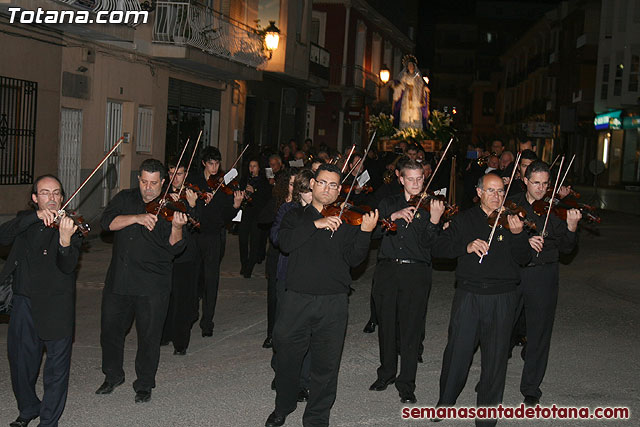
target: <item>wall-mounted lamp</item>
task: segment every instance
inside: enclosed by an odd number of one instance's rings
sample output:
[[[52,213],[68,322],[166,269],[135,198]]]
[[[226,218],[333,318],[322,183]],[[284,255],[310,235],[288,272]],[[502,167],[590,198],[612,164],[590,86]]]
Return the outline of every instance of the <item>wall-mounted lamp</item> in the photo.
[[[269,21],[269,26],[265,30],[265,37],[264,39],[266,48],[269,53],[269,59],[271,59],[273,52],[278,48],[280,33],[280,31],[275,24],[275,21]]]
[[[389,81],[390,77],[390,71],[386,65],[384,63],[379,72],[379,77],[382,83],[385,84]]]

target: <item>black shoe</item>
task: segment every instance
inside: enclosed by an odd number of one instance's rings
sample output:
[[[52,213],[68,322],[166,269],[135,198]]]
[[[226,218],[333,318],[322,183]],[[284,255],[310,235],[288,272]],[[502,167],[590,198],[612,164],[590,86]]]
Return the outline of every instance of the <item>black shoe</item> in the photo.
[[[262,345],[263,348],[268,349],[273,347],[273,343],[272,338],[271,336],[268,336],[264,341]]]
[[[186,355],[187,352],[186,349],[174,349],[174,355],[178,355],[182,356]]]
[[[399,394],[401,402],[403,403],[414,404],[418,401],[417,400],[414,393],[412,392],[400,392]]]
[[[394,383],[395,382],[395,378],[394,378],[387,380],[383,380],[379,379],[374,382],[369,388],[369,390],[376,391],[381,391],[385,390],[388,386],[389,385]]]
[[[150,401],[151,397],[151,392],[150,390],[146,391],[144,390],[140,390],[142,391],[137,391],[135,397],[135,403],[145,403]]]
[[[287,416],[281,416],[277,415],[274,410],[269,416],[266,421],[265,426],[266,427],[278,427],[284,425],[286,417]]]
[[[363,330],[364,333],[371,333],[375,332],[376,327],[376,323],[369,321],[365,326]]]
[[[202,337],[212,337],[213,333],[213,331],[211,330],[202,330]]]
[[[539,398],[538,398],[534,396],[525,396],[523,404],[528,407],[534,407],[539,404]]]
[[[424,363],[423,357],[422,355],[418,355],[417,362],[420,363]]]
[[[35,416],[35,417],[27,419],[19,417],[14,421],[9,424],[10,427],[25,427],[34,419],[38,417],[39,416]]]
[[[103,383],[96,391],[95,394],[102,395],[104,395],[112,393],[114,389],[124,383],[124,378],[122,378],[122,379],[114,383],[112,383],[106,380]]]
[[[309,398],[309,390],[304,388],[300,390],[297,397],[297,401],[300,402],[307,402]]]

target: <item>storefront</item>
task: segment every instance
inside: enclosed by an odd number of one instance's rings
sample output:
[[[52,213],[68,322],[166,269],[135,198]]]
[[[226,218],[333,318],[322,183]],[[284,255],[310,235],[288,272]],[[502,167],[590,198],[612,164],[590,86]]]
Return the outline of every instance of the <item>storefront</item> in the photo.
[[[640,169],[639,165],[640,149],[640,117],[637,113],[619,110],[609,112],[597,115],[594,120],[594,125],[598,133],[598,144],[597,157],[605,166],[605,172],[600,180],[601,184],[610,185],[638,185],[640,181]]]

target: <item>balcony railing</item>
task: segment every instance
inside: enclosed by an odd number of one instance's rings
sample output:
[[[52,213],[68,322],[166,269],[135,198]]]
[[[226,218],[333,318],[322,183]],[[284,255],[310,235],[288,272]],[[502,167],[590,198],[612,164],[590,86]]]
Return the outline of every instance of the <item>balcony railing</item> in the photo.
[[[315,76],[327,81],[327,83],[330,79],[330,53],[329,51],[314,43],[310,43],[310,57],[309,72]]]
[[[95,13],[100,12],[120,11],[125,13],[128,12],[138,12],[143,11],[139,0],[55,0],[78,9],[90,11]],[[125,22],[125,24],[133,26],[138,25],[141,21],[134,20],[135,18],[130,18],[131,22]]]
[[[157,1],[153,34],[153,42],[171,44],[181,46],[192,46],[210,54],[256,68],[264,64],[267,60],[264,50],[263,40],[256,30],[197,3],[185,1]]]

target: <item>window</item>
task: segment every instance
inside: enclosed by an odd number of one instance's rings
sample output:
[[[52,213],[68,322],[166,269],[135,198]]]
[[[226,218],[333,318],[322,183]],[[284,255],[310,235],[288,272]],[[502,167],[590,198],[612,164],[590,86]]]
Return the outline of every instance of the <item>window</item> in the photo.
[[[640,55],[631,55],[631,60],[628,90],[630,92],[638,92],[638,84],[640,69]]]
[[[608,96],[608,85],[610,68],[610,64],[606,63],[603,66],[603,70],[601,86],[601,93],[600,97],[602,100],[606,100]]]
[[[615,96],[619,96],[621,95],[622,85],[622,80],[623,76],[624,66],[622,63],[618,63],[616,67],[614,85],[614,91],[613,95]]]
[[[0,77],[0,185],[30,184],[33,182],[36,127],[37,92],[38,83],[30,81],[4,77]]]
[[[153,115],[153,110],[149,107],[139,107],[138,110],[137,135],[136,140],[136,152],[141,153],[152,153],[152,137]]]

